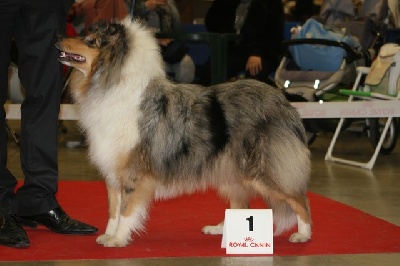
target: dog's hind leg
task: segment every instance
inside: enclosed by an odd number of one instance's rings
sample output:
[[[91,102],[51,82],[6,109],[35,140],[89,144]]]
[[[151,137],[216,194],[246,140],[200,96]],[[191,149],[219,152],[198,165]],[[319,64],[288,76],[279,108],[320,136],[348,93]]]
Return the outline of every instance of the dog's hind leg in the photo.
[[[311,239],[311,219],[310,210],[306,194],[298,193],[294,196],[289,195],[279,190],[270,188],[260,182],[254,182],[253,185],[254,189],[262,195],[273,211],[273,216],[275,227],[274,235],[279,235],[283,232],[292,228],[297,222],[298,226],[298,231],[292,234],[289,240],[292,242],[305,242]]]
[[[267,200],[273,210],[274,223],[276,227],[275,230],[274,235],[279,235],[284,232],[290,229],[297,223],[297,231],[290,236],[289,241],[292,242],[306,242],[311,239],[312,232],[311,227],[312,224],[310,211],[307,198],[305,194],[300,194],[296,196],[289,196],[281,194],[276,198],[277,194],[272,191]]]
[[[287,198],[287,202],[296,214],[297,218],[298,228],[298,232],[292,234],[289,239],[290,242],[307,242],[311,237],[312,232],[311,231],[311,219],[310,210],[308,202],[307,196],[303,194],[296,197]]]
[[[237,184],[237,185],[222,186],[218,188],[219,194],[224,198],[229,199],[230,205],[230,209],[249,209],[249,193],[245,187],[241,185]],[[211,235],[223,234],[224,220],[222,222],[216,225],[209,225],[202,228],[202,232],[205,234],[213,234]]]

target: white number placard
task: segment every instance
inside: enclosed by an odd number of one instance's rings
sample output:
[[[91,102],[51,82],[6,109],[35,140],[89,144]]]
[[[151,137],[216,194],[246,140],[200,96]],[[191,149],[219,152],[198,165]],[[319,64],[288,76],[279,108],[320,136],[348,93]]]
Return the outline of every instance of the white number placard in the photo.
[[[226,254],[273,254],[273,217],[271,209],[227,209],[225,212],[225,220],[221,246],[222,248],[226,248]]]

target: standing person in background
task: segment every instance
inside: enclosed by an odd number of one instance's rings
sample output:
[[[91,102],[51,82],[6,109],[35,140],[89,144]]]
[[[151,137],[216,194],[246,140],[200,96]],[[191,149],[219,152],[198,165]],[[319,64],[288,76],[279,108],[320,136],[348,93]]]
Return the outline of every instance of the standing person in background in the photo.
[[[84,1],[74,3],[68,14],[69,20],[73,20],[75,16],[83,16],[85,23],[85,33],[87,33],[90,25],[97,22],[102,21],[109,22],[114,19],[121,20],[125,18],[129,13],[126,4],[123,0],[82,0]]]
[[[16,0],[0,0],[0,29],[2,37],[0,44],[0,97],[1,101],[0,140],[0,245],[21,248],[30,246],[29,238],[20,223],[34,227],[38,224],[42,224],[54,232],[62,234],[91,234],[97,232],[97,228],[73,219],[66,214],[57,201],[56,196],[58,185],[58,119],[60,104],[62,81],[62,67],[58,60],[59,53],[55,46],[57,35],[65,33],[66,17],[67,8],[65,0],[42,0],[38,1]],[[21,129],[20,154],[21,166],[25,177],[24,184],[15,192],[17,180],[7,168],[7,146],[6,113],[4,107],[8,93],[8,69],[10,62],[10,49],[13,38],[18,48],[18,66],[20,80],[26,91],[26,95],[21,107]]]
[[[133,11],[133,17],[142,19],[151,28],[156,32],[167,33],[178,33],[182,31],[180,17],[180,16],[174,0],[139,0],[135,1],[129,0],[125,0],[130,8],[132,8],[132,2],[136,2]],[[185,45],[177,41],[170,39],[159,39],[161,49],[164,61],[166,62],[166,71],[175,81],[183,83],[192,83],[195,77],[195,66],[193,60],[188,54],[188,50]]]
[[[269,77],[277,68],[282,56],[282,45],[284,29],[284,14],[282,0],[214,0],[205,17],[205,24],[208,31],[222,33],[235,33],[240,34],[240,41],[236,44],[230,44],[227,51],[228,69],[228,77],[235,77],[242,71],[246,70],[246,77],[254,78],[267,83],[272,83]]]
[[[308,19],[313,16],[318,14],[319,12],[318,8],[314,5],[314,1],[312,0],[295,0],[296,4],[295,6],[293,19],[302,23],[303,23]]]

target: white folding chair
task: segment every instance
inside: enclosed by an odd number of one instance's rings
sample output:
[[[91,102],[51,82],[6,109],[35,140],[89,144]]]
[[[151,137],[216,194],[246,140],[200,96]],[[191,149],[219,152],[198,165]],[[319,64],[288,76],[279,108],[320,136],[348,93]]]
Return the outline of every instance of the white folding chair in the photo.
[[[399,80],[400,72],[400,47],[396,44],[385,44],[380,50],[378,57],[373,63],[371,67],[357,67],[358,74],[352,90],[341,90],[342,93],[349,95],[348,101],[352,101],[355,99],[359,99],[372,101],[377,100],[399,100],[400,96],[399,90],[400,86]],[[378,119],[366,119],[368,129],[371,140],[376,139],[375,150],[372,156],[367,162],[363,162],[336,157],[332,155],[338,137],[342,130],[346,117],[342,117],[339,122],[325,157],[325,160],[342,163],[369,169],[372,169],[380,152],[385,153],[382,149],[385,138],[388,137],[389,128],[393,127],[393,132],[394,136],[393,143],[396,144],[398,130],[397,121],[391,117],[388,116],[382,131],[380,131]],[[365,78],[364,86],[359,86],[363,76]],[[374,125],[370,124],[372,120]],[[393,147],[391,147],[390,153]]]

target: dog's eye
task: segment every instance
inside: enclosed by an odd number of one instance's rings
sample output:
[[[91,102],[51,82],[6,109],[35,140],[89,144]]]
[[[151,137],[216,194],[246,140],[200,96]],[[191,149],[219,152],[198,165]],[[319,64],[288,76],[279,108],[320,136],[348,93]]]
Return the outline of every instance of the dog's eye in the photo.
[[[86,42],[90,45],[94,45],[92,46],[96,45],[97,40],[93,38],[94,39],[90,39]]]

